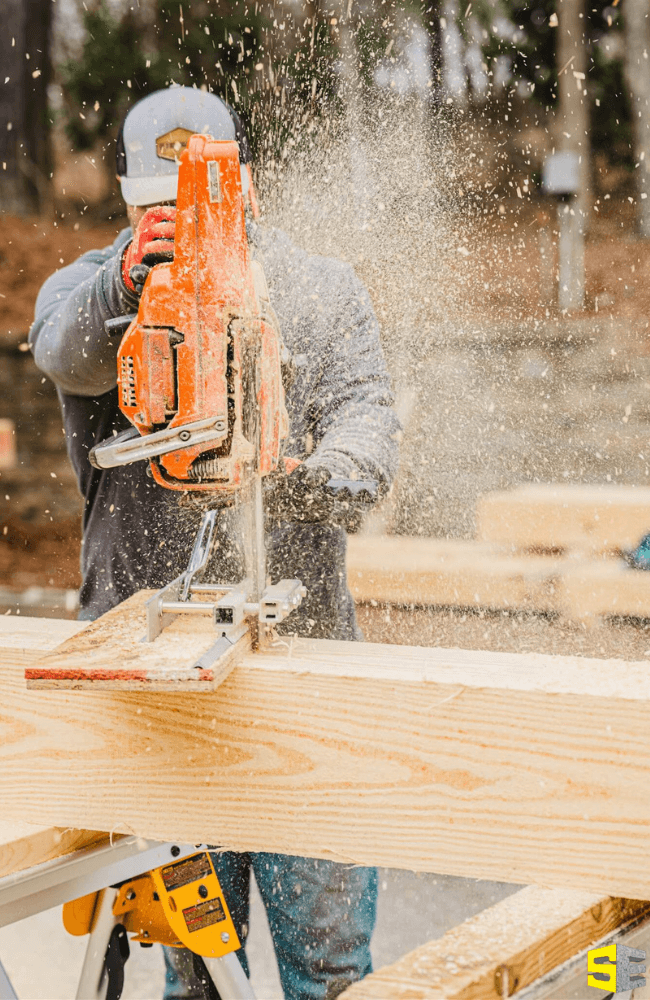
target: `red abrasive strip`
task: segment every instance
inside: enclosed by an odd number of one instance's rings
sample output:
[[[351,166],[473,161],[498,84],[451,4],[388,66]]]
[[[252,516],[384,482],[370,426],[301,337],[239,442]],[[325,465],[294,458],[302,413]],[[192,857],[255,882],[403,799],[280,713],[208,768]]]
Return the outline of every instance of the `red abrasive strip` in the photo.
[[[135,670],[119,670],[80,668],[67,669],[59,668],[25,668],[25,680],[86,680],[91,681],[98,680],[107,681],[118,680],[138,681],[144,683],[154,680],[159,681],[165,679],[164,674],[157,674],[153,671]],[[214,679],[212,670],[202,668],[197,670],[188,670],[187,676],[171,678],[169,680],[170,685],[179,680],[195,680],[208,682]]]

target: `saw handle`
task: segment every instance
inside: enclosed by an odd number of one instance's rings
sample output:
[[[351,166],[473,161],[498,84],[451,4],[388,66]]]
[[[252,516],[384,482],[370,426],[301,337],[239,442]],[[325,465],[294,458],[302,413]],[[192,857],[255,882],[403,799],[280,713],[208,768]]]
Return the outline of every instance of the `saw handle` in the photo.
[[[109,337],[122,337],[132,322],[137,318],[137,314],[132,314],[111,318],[105,321],[104,326],[105,331]]]

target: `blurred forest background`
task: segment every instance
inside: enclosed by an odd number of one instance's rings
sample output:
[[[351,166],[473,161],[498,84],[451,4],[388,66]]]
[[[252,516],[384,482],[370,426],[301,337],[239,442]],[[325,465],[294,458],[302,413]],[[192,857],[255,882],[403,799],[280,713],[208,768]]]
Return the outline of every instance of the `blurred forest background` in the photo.
[[[476,119],[502,150],[500,186],[507,186],[509,171],[518,170],[527,196],[539,190],[542,158],[564,138],[557,128],[563,78],[578,97],[583,158],[599,194],[622,190],[634,197],[636,178],[645,174],[643,150],[648,76],[643,0],[603,1],[588,0],[490,0],[419,2],[356,0],[266,3],[261,0],[4,0],[0,51],[4,80],[0,93],[0,203],[4,211],[24,212],[72,203],[115,208],[113,140],[124,114],[135,101],[155,89],[176,83],[214,90],[237,108],[246,120],[259,167],[282,158],[317,123],[337,121],[353,103],[367,107],[393,100],[422,103],[426,129],[443,120]],[[90,163],[94,175],[73,184],[70,163]]]

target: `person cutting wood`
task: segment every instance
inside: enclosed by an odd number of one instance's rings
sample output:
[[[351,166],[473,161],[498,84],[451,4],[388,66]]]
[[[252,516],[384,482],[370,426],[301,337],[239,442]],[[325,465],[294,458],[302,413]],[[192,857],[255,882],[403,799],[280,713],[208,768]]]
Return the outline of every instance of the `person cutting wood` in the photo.
[[[88,457],[92,447],[129,427],[118,405],[116,356],[120,340],[106,335],[105,321],[135,312],[148,268],[173,256],[178,156],[193,133],[238,141],[243,189],[252,195],[249,148],[239,117],[215,95],[184,87],[173,87],[142,99],[127,115],[117,143],[117,170],[130,224],[108,248],[89,252],[48,278],[39,294],[29,340],[37,366],[57,385],[69,454],[84,501],[80,618],[91,621],[141,589],[163,587],[185,568],[201,511],[180,493],[166,490],[148,475],[144,462],[104,470],[92,467]],[[285,344],[293,357],[293,378],[285,388],[290,427],[284,455],[301,463],[289,477],[284,502],[267,528],[268,573],[272,582],[286,576],[300,579],[308,591],[302,604],[280,629],[303,636],[345,640],[362,640],[345,579],[345,529],[315,505],[300,504],[311,486],[331,479],[374,480],[387,489],[395,472],[400,431],[370,296],[349,266],[335,259],[306,255],[285,233],[249,219],[247,227],[252,256],[261,263]],[[375,870],[277,854],[225,852],[214,856],[218,874],[243,942],[247,935],[250,873],[254,873],[269,919],[286,1000],[331,1000],[371,969],[369,945],[375,917],[377,882]],[[166,948],[166,1000],[203,997],[203,987],[193,975],[190,953]],[[216,563],[226,567],[239,557],[240,546],[226,512],[220,516]]]

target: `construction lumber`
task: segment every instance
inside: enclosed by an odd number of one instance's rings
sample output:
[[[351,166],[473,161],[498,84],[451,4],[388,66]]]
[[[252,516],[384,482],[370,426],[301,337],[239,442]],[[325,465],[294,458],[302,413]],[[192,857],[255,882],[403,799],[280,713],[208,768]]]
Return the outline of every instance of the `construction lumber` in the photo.
[[[509,545],[515,548],[544,550],[575,549],[608,552],[633,548],[650,529],[650,488],[616,485],[590,486],[567,484],[529,484],[510,490],[485,494],[479,498],[477,506],[477,536],[480,541]]]
[[[0,878],[66,855],[78,850],[99,844],[107,839],[105,834],[95,831],[42,827],[20,822],[7,822],[3,820],[0,823]]]
[[[348,581],[355,600],[362,602],[467,607],[559,613],[568,618],[583,619],[609,615],[650,617],[650,573],[632,570],[622,560],[597,558],[594,554],[580,558],[508,553],[496,544],[459,540],[424,539],[398,536],[380,537],[352,536],[349,541]]]
[[[24,684],[26,619],[19,620],[21,656],[16,657],[12,618],[0,618],[0,796],[5,820],[133,833],[153,839],[211,843],[242,851],[269,851],[650,899],[650,874],[646,865],[650,839],[650,677],[645,663],[284,638],[265,654],[247,654],[217,691],[167,693],[27,690]],[[32,654],[39,641],[44,652],[54,645],[50,622],[33,618]]]
[[[541,555],[535,556],[516,556],[492,545],[471,541],[395,536],[382,537],[357,535],[348,539],[348,583],[355,600],[363,602],[373,601],[405,605],[411,604],[517,610],[552,611],[557,610],[556,586],[566,560]]]
[[[244,654],[251,650],[251,638],[248,631],[209,667],[195,668],[195,662],[215,644],[219,636],[210,620],[180,615],[152,642],[146,642],[146,615],[143,603],[156,592],[142,591],[108,612],[73,636],[66,639],[51,653],[26,670],[27,687],[51,689],[109,688],[115,690],[202,690],[220,685]]]
[[[567,616],[577,619],[601,616],[626,616],[646,618],[650,617],[650,572],[633,569],[621,560],[615,561],[580,563],[569,569],[563,576],[559,590],[562,606]]]
[[[581,1000],[588,994],[596,996],[592,988],[584,985],[588,983],[588,948],[577,952],[564,963],[552,969],[529,987],[522,996],[529,1000]],[[650,952],[650,920],[645,916],[628,926],[624,925],[613,931],[603,940],[595,945],[616,943],[644,951],[647,956]],[[648,985],[619,994],[621,1000],[645,1000],[648,996]],[[605,1000],[609,994],[605,993]]]
[[[340,1000],[447,1000],[499,1000],[519,992],[613,931],[627,926],[650,913],[650,903],[572,891],[551,890],[531,885],[455,927],[442,937],[414,950],[395,963],[378,970],[344,991]],[[587,995],[586,971],[581,992],[575,996]]]

